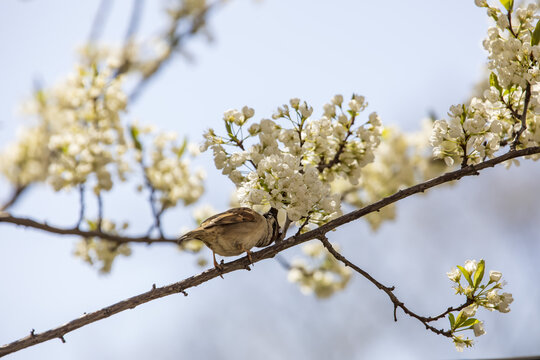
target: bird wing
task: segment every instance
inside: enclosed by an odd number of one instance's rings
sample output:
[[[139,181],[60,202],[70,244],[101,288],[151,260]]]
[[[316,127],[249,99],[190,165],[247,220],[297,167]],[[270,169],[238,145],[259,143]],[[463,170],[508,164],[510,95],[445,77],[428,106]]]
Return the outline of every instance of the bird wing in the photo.
[[[227,225],[240,223],[247,222],[257,222],[256,214],[254,211],[248,208],[235,208],[223,213],[217,214],[207,219],[201,223],[200,228],[204,229],[220,225]]]

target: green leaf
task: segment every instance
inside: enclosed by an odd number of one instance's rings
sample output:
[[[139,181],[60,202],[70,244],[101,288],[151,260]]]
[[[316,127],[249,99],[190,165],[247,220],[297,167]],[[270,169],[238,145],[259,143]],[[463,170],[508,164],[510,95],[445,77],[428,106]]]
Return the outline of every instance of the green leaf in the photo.
[[[231,126],[229,122],[225,121],[225,125],[227,132],[227,133],[232,140],[234,138],[234,134],[233,134]]]
[[[474,318],[470,318],[461,324],[461,327],[470,327],[479,322],[480,321]]]
[[[462,273],[467,281],[471,287],[474,287],[474,285],[471,279],[471,276],[467,270],[463,267],[459,265],[457,265],[457,267]]]
[[[531,41],[531,45],[538,45],[540,41],[540,21],[538,21],[533,32],[532,33]]]
[[[513,7],[514,1],[512,0],[500,0],[501,4],[505,7],[508,12],[511,12]]]
[[[39,103],[41,105],[45,105],[46,101],[46,99],[44,91],[40,89],[41,90],[37,90],[35,94],[36,99]]]
[[[99,71],[98,68],[97,63],[93,62],[91,65],[93,73],[92,72],[93,77],[97,77],[99,75]]]
[[[183,142],[181,146],[177,152],[178,159],[179,158],[181,158],[187,146],[187,138],[184,138]]]
[[[486,261],[482,260],[478,263],[474,276],[474,287],[477,288],[483,278],[485,270],[485,262]]]
[[[497,75],[493,72],[491,72],[489,80],[490,82],[490,86],[492,86],[496,88],[499,92],[499,94],[502,90],[502,89],[499,83]]]
[[[449,313],[448,316],[451,328],[452,329],[454,329],[455,319],[454,315],[451,313]]]
[[[457,318],[455,319],[454,328],[459,328],[461,325],[466,319],[465,314],[464,316],[463,310],[459,312]]]
[[[86,220],[87,224],[90,230],[92,231],[97,229],[97,222],[87,219]]]
[[[130,129],[130,135],[134,143],[136,149],[138,150],[142,150],[142,145],[140,141],[139,140],[139,132],[138,128],[134,126],[130,126],[129,131]]]

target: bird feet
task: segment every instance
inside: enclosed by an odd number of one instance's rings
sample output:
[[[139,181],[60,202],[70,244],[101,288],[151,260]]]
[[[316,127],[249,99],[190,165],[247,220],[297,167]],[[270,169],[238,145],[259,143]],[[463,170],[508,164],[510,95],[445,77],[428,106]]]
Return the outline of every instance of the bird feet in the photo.
[[[223,272],[223,258],[219,264],[218,263],[216,259],[214,251],[213,253],[213,262],[215,267],[220,273],[219,277],[220,276],[223,280],[224,278],[222,274]]]

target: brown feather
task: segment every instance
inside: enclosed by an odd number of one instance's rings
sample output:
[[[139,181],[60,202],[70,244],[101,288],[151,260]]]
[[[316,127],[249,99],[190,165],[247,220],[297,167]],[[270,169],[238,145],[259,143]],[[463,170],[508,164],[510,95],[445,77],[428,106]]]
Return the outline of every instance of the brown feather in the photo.
[[[253,210],[249,208],[234,208],[227,212],[214,215],[202,222],[199,228],[204,229],[210,228],[215,226],[235,224],[245,222],[254,222],[257,220],[256,215],[252,214]],[[241,209],[244,211],[239,211]]]

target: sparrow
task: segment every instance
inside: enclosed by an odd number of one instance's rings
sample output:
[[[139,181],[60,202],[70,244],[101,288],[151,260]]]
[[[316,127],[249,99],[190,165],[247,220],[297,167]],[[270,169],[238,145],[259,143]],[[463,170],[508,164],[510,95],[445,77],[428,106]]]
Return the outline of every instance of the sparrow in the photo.
[[[250,263],[253,263],[250,250],[254,247],[265,247],[274,241],[278,237],[279,227],[276,218],[277,211],[273,209],[265,214],[261,215],[252,209],[245,207],[239,207],[230,209],[226,211],[212,216],[202,222],[199,227],[181,236],[178,240],[179,244],[184,241],[197,239],[201,241],[212,250],[214,266],[219,269],[220,267],[217,262],[215,255],[216,253],[223,256],[235,256],[246,252]]]

